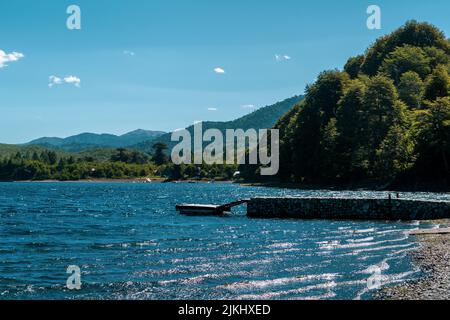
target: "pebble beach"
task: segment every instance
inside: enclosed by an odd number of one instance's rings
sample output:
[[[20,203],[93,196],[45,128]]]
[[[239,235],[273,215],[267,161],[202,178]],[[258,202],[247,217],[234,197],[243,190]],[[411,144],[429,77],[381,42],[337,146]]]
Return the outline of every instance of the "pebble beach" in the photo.
[[[375,294],[375,299],[382,300],[450,300],[450,233],[443,235],[422,235],[417,237],[421,244],[420,248],[412,253],[413,263],[417,265],[425,274],[421,279],[399,285],[384,288]]]

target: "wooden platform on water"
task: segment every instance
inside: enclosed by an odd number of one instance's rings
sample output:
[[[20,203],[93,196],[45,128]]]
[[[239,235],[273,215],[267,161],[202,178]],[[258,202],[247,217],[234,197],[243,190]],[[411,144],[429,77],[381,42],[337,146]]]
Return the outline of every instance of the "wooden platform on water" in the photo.
[[[176,208],[177,211],[184,215],[207,216],[220,216],[230,212],[233,207],[241,205],[248,202],[250,200],[240,200],[235,202],[234,202],[223,205],[213,205],[191,204],[187,204],[177,205]]]

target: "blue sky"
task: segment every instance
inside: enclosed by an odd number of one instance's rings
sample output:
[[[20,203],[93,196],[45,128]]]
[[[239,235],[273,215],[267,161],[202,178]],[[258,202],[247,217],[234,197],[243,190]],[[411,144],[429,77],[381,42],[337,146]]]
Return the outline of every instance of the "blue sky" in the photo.
[[[450,2],[446,0],[421,1],[391,0],[362,1],[358,0],[273,1],[239,0],[71,0],[44,0],[38,1],[17,0],[0,3],[0,50],[5,54],[19,53],[24,55],[0,68],[0,143],[22,143],[41,136],[67,136],[83,132],[89,132],[121,134],[138,128],[167,131],[188,126],[198,120],[231,120],[253,111],[249,106],[261,107],[303,92],[306,85],[314,81],[320,71],[342,67],[348,57],[361,53],[378,37],[395,29],[410,19],[431,22],[450,35]],[[68,30],[66,26],[66,8],[73,3],[80,6],[82,14],[82,30]],[[366,26],[366,9],[373,3],[382,8],[382,30],[369,30]],[[58,76],[60,83],[49,88],[49,76]],[[64,77],[73,76],[71,83],[65,83]],[[276,53],[291,59],[275,59]],[[215,68],[222,68],[226,73],[216,73]],[[80,79],[80,85],[76,87],[76,79]]]

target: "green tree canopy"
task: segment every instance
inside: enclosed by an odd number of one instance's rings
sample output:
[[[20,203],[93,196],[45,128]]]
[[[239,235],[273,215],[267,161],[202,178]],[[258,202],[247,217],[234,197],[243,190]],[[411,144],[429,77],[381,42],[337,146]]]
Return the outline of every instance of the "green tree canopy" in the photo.
[[[421,117],[422,121],[420,121],[418,138],[420,159],[421,160],[422,170],[428,171],[443,172],[444,175],[437,173],[441,178],[444,177],[448,180],[450,177],[450,107],[450,97],[439,98],[430,104],[429,107]]]
[[[403,74],[400,79],[400,82],[398,87],[400,99],[405,103],[411,108],[420,108],[425,92],[425,84],[417,73],[413,71],[408,71]]]
[[[450,77],[447,69],[444,65],[439,65],[429,77],[427,80],[427,83],[425,93],[425,100],[433,101],[440,97],[444,97],[449,95],[450,89]]]
[[[359,74],[361,69],[361,65],[363,64],[364,60],[364,55],[358,55],[360,56],[353,57],[348,60],[344,67],[344,71],[353,79],[357,78]]]
[[[162,165],[167,163],[168,162],[168,158],[165,153],[166,152],[164,151],[168,149],[168,146],[166,144],[158,142],[153,145],[153,149],[154,153],[152,158],[153,162],[157,165]]]
[[[383,62],[380,71],[388,76],[393,79],[396,84],[398,84],[403,73],[410,71],[416,72],[421,78],[425,78],[430,72],[431,74],[430,60],[427,56],[424,50],[419,47],[415,47],[410,45],[404,45],[404,46],[396,48],[393,52],[389,54]]]
[[[361,71],[369,76],[373,76],[377,74],[385,58],[398,47],[409,45],[421,48],[431,47],[435,47],[444,51],[447,55],[450,54],[450,45],[443,33],[433,25],[426,23],[420,23],[414,20],[408,22],[402,27],[392,33],[377,40],[374,45],[367,50],[364,62],[361,67]]]

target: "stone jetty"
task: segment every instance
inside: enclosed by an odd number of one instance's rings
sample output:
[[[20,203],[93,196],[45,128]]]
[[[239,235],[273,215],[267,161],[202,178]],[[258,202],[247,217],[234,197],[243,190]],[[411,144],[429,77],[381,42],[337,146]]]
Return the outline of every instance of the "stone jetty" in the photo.
[[[383,199],[361,198],[317,198],[295,197],[262,197],[260,198],[254,198],[247,201],[247,216],[255,218],[284,218],[307,219],[337,219],[360,220],[425,220],[446,219],[450,218],[450,201],[415,200],[403,199],[393,199],[389,198]]]

